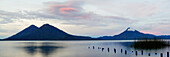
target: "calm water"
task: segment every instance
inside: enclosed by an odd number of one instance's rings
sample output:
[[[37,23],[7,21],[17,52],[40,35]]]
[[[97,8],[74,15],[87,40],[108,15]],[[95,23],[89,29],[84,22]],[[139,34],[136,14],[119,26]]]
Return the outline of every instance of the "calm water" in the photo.
[[[132,41],[1,41],[0,44],[0,57],[160,57],[160,53],[163,53],[163,57],[166,57],[168,51],[169,53],[170,49],[170,48],[166,48],[155,50],[143,50],[143,55],[141,54],[141,50],[135,50],[135,49],[130,47]],[[135,51],[137,51],[138,52],[136,56]],[[127,54],[125,54],[125,49],[127,52]],[[122,48],[122,52],[121,54],[121,50]],[[148,55],[150,52],[150,56]],[[155,54],[156,53],[158,54]]]

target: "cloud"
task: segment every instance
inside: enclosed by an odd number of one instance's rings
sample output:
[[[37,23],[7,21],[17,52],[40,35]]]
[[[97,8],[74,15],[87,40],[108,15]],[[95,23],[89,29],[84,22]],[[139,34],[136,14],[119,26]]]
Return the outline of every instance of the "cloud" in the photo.
[[[46,10],[45,11],[50,14],[51,14],[56,17],[58,17],[58,19],[65,20],[68,22],[62,24],[82,25],[91,26],[108,26],[106,25],[113,23],[111,24],[118,23],[122,23],[122,24],[131,22],[131,23],[135,21],[128,18],[121,17],[115,16],[104,16],[97,14],[94,12],[86,12],[86,10],[82,7],[85,5],[85,1],[81,0],[70,0],[72,1],[62,2],[54,2],[54,1],[43,3],[48,6]]]
[[[145,33],[149,33],[159,35],[169,35],[170,34],[169,30],[170,31],[169,27],[170,29],[170,23],[160,22],[156,22],[158,23],[147,23],[141,26],[140,31]]]
[[[10,19],[0,19],[0,24],[4,24],[14,22]]]
[[[114,16],[113,15],[125,17],[136,19],[142,18],[142,19],[146,17],[150,17],[154,15],[160,14],[161,10],[165,8],[161,8],[164,6],[168,6],[163,4],[168,2],[164,2],[156,0],[152,1],[153,0],[144,0],[140,1],[134,0],[118,0],[120,1],[112,0],[108,0],[104,2],[102,1],[104,0],[98,0],[96,4],[94,0],[92,1],[90,2],[89,0],[90,5],[94,6],[101,10],[103,10],[110,15]],[[100,14],[102,14],[101,12]]]
[[[5,19],[19,19],[21,18],[30,19],[34,17],[29,15],[24,11],[22,11],[12,12],[8,11],[0,10],[1,14],[0,12],[0,18]]]
[[[88,17],[87,13],[83,13],[84,10],[83,10],[81,6],[83,3],[82,1],[74,0],[70,0],[72,1],[64,2],[53,2],[55,1],[51,2],[46,2],[45,4],[48,6],[47,11],[47,12],[51,14],[56,15],[59,17],[64,17],[62,16],[69,18],[85,17],[86,15]]]
[[[135,20],[130,20],[132,19],[122,17],[114,16],[104,16],[97,14],[94,12],[86,12],[86,10],[82,7],[85,5],[85,1],[81,0],[69,0],[71,1],[61,2],[57,2],[51,1],[43,3],[45,4],[44,8],[39,10],[33,11],[28,11],[24,10],[16,12],[11,12],[0,10],[1,13],[0,14],[1,15],[0,18],[2,18],[4,21],[0,23],[5,23],[12,22],[11,18],[12,19],[40,19],[38,18],[43,19],[57,19],[66,21],[66,22],[62,24],[78,25],[93,26],[107,26],[109,24],[116,24],[121,23],[123,24],[135,22]]]
[[[143,1],[129,0],[118,0],[120,1],[112,0],[108,0],[104,2],[102,1],[104,0],[67,0],[62,2],[54,1],[48,1],[44,2],[42,6],[39,7],[42,9],[26,10],[11,11],[7,10],[0,10],[0,25],[1,25],[0,29],[0,33],[14,33],[19,32],[15,30],[21,30],[30,25],[33,24],[40,26],[45,23],[49,23],[55,26],[60,28],[69,33],[79,35],[87,35],[94,36],[111,35],[120,33],[123,30],[130,26],[131,27],[135,28],[135,29],[147,32],[152,32],[155,34],[169,34],[170,32],[164,30],[169,30],[170,27],[168,22],[170,17],[169,16],[169,10],[168,5],[169,7],[169,2],[165,3],[157,0],[155,1],[141,0]],[[34,4],[30,6],[34,6],[36,4]],[[23,27],[20,26],[25,26]],[[162,32],[160,33],[157,32]]]

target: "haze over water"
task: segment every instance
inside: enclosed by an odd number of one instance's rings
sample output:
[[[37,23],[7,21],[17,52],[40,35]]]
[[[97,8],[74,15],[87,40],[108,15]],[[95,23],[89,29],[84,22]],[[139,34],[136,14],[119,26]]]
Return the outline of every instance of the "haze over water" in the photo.
[[[135,50],[135,49],[130,47],[130,46],[132,43],[132,41],[123,41],[116,40],[118,41],[1,41],[0,44],[0,57],[160,57],[160,53],[163,53],[164,57],[165,57],[167,52],[169,52],[170,48],[166,48],[155,50],[143,50],[144,52],[143,56],[141,53],[141,50]],[[138,51],[138,53],[136,56],[135,51]],[[127,52],[127,54],[125,54],[125,49]],[[123,50],[121,54],[121,49]],[[113,50],[116,49],[116,52]],[[150,53],[150,56],[147,55]],[[157,54],[157,55],[155,54],[156,52]],[[109,51],[108,49],[109,47]]]

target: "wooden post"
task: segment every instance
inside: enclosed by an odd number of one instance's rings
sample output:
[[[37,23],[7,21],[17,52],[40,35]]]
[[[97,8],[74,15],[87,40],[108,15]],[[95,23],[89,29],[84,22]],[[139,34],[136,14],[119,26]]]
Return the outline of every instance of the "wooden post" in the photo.
[[[169,52],[167,52],[167,57],[169,57]]]
[[[116,49],[114,47],[114,53],[116,53]]]
[[[136,50],[136,55],[137,57],[138,53]]]
[[[163,53],[162,54],[161,52],[160,57],[163,57]]]
[[[108,53],[110,51],[108,47]]]
[[[121,54],[123,52],[122,48],[121,50]]]
[[[125,54],[126,56],[127,52],[125,49]]]
[[[152,55],[150,54],[149,52],[148,56]]]
[[[95,49],[94,45],[93,48],[94,49]]]
[[[143,55],[143,49],[141,52],[141,55]]]
[[[104,51],[104,48],[102,48],[102,51]]]
[[[98,49],[101,49],[99,46]]]

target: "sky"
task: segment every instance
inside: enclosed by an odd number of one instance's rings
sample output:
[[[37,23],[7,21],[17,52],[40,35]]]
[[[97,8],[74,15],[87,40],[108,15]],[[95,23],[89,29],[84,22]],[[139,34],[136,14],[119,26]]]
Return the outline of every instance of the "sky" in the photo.
[[[170,0],[0,0],[0,38],[2,39],[13,35],[17,33],[27,27],[33,24],[39,27],[47,23],[52,25],[70,34],[84,36],[98,37],[101,36],[112,36],[120,33],[126,29],[126,28],[130,27],[134,29],[138,30],[144,33],[148,33],[158,35],[170,35]]]

